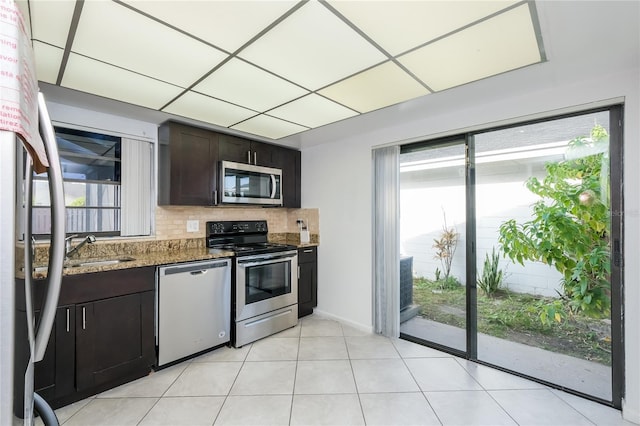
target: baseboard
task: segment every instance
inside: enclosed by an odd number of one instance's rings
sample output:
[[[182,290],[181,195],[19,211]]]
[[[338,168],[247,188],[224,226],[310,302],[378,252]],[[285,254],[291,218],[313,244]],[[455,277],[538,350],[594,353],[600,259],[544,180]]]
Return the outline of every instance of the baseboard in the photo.
[[[319,309],[315,308],[313,315],[316,317],[320,317],[334,320],[365,333],[373,333],[373,326],[369,325],[369,326],[354,322],[333,314],[328,313]]]
[[[622,416],[624,420],[640,425],[640,411],[638,411],[638,405],[636,405],[632,409],[627,402],[623,399],[622,404]]]

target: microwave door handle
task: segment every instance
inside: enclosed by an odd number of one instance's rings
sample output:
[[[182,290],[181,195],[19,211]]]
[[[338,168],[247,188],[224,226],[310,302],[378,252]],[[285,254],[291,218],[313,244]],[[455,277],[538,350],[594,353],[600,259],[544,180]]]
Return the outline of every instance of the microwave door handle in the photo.
[[[274,174],[272,174],[270,175],[271,181],[271,189],[272,187],[270,198],[273,199],[275,198],[276,192],[276,178]]]

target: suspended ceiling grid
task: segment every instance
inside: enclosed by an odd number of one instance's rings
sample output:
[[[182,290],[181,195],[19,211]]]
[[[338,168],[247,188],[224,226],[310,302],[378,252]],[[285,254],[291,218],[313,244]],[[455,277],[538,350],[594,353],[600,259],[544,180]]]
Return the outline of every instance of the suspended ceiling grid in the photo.
[[[533,1],[149,1],[127,0],[59,1],[29,0],[28,5],[38,77],[40,81],[275,140],[310,129],[546,60]]]

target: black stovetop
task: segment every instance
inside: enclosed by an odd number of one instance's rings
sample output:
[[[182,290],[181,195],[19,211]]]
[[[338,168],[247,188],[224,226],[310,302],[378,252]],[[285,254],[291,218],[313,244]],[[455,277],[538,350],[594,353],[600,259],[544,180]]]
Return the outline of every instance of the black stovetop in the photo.
[[[206,222],[206,245],[209,249],[216,250],[232,251],[237,255],[243,256],[292,250],[297,249],[293,245],[274,243],[268,242],[268,229],[266,221],[261,220],[259,221],[228,221]]]

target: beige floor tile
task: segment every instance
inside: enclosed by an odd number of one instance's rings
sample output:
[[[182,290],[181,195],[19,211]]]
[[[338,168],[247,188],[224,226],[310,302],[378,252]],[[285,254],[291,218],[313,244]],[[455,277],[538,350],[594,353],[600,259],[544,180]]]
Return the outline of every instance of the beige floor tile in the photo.
[[[482,388],[466,370],[452,358],[414,358],[404,360],[410,371],[423,391],[443,391],[466,390],[482,390]]]
[[[137,397],[161,397],[187,367],[189,363],[182,363],[151,373],[147,376],[126,384],[120,386],[102,393],[97,396],[99,398]]]
[[[371,336],[351,337],[345,337],[345,339],[350,359],[372,359],[395,358],[400,358],[399,354],[388,338],[376,335]]]
[[[298,356],[299,338],[268,338],[253,343],[246,359],[246,361],[269,361],[292,360],[296,360]]]
[[[441,426],[440,422],[423,394],[419,392],[413,392],[409,393],[387,393],[361,394],[360,399],[367,426],[376,426],[433,425]]]
[[[574,426],[583,425],[594,425],[589,420],[578,411],[548,389],[537,389],[535,390],[497,390],[488,392],[497,402],[518,424],[527,425],[553,426],[560,425],[570,425]]]
[[[400,392],[417,392],[421,391],[403,361],[399,359],[383,359],[379,360],[351,360],[358,393]]]
[[[63,425],[68,426],[136,426],[155,404],[158,398],[107,398],[101,399],[95,398],[68,419]]]
[[[192,362],[203,362],[226,361],[234,361],[241,362],[245,360],[248,353],[252,345],[248,344],[239,349],[231,347],[222,347],[208,353],[199,356],[193,359]]]
[[[164,396],[222,396],[227,395],[236,378],[243,363],[237,362],[200,362],[190,364],[166,392]]]
[[[299,360],[323,360],[344,359],[348,359],[348,354],[344,337],[302,337],[300,341],[298,357]]]
[[[317,361],[299,361],[297,367],[294,394],[324,394],[347,393],[356,393],[355,383],[350,363],[348,360],[321,360]]]
[[[159,400],[142,420],[138,426],[208,426],[212,425],[221,408],[226,397],[164,397]]]
[[[342,328],[339,322],[333,320],[310,318],[305,318],[301,323],[301,337],[322,336],[343,336]]]
[[[294,395],[291,416],[290,426],[304,426],[325,425],[329,426],[344,425],[356,426],[365,424],[357,394],[341,394],[339,395]]]
[[[292,395],[272,395],[268,396],[262,395],[260,396],[229,396],[226,400],[215,423],[216,426],[238,425],[239,426],[257,425],[264,426],[287,426],[289,422],[291,407]]]
[[[267,361],[263,362],[245,362],[230,392],[231,395],[260,395],[291,394],[293,393],[296,365],[296,361]]]

